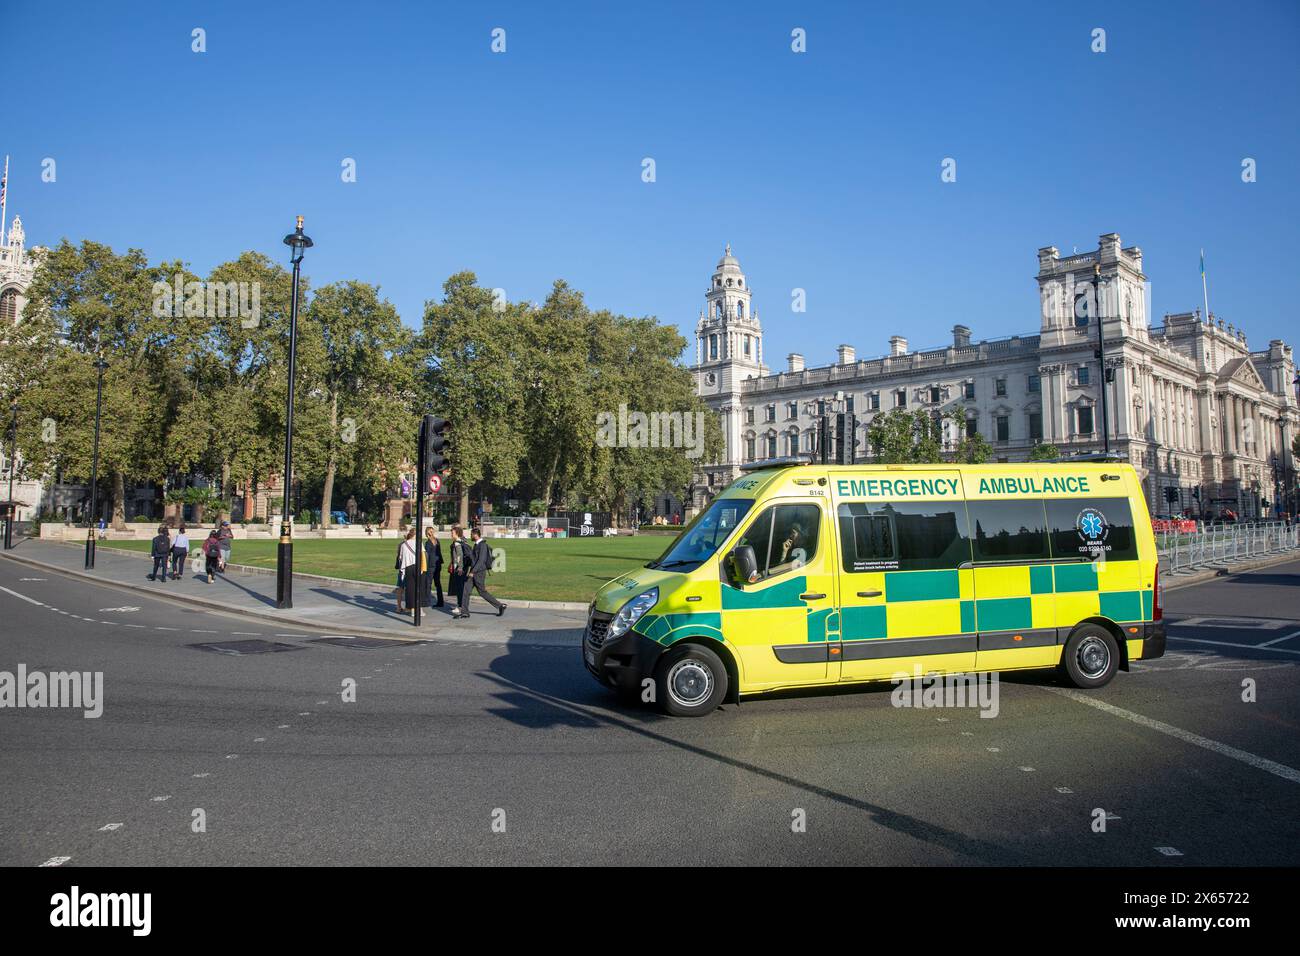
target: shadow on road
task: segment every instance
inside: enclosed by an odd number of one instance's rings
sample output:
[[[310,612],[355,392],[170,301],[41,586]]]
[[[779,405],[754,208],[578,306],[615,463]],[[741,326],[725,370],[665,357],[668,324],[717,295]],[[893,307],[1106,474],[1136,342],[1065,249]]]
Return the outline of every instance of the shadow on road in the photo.
[[[488,711],[523,728],[544,729],[560,726],[582,729],[620,731],[635,734],[647,741],[813,795],[865,813],[873,823],[978,862],[988,864],[1024,864],[1032,862],[1014,849],[988,842],[752,762],[727,755],[715,748],[681,738],[711,720],[724,720],[740,711],[733,706],[722,708],[711,716],[695,720],[669,718],[636,703],[622,704],[615,695],[592,679],[581,662],[581,645],[537,652],[532,631],[515,630],[503,654],[491,662],[490,671],[479,675],[498,686],[496,698],[505,706]],[[888,683],[853,689],[850,693],[877,693],[890,691]],[[782,696],[828,696],[842,690],[831,688]],[[745,719],[763,720],[760,711],[753,718],[747,709]]]

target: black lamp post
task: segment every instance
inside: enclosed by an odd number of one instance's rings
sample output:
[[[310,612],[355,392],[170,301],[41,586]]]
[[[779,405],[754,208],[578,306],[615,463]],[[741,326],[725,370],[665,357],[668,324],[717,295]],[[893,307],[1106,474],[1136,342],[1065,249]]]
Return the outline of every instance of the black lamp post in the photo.
[[[1101,304],[1099,292],[1099,284],[1101,273],[1100,263],[1095,263],[1092,282],[1094,296],[1093,300],[1098,330],[1097,348],[1095,352],[1099,366],[1099,383],[1102,426],[1103,454],[1109,455],[1109,427],[1108,423],[1107,374],[1105,358],[1105,346]]]
[[[11,404],[12,411],[11,430],[11,440],[9,460],[9,472],[7,514],[4,535],[4,550],[12,550],[13,527],[16,516],[16,508],[13,496],[13,487],[17,453],[16,446],[18,401],[15,397]]]
[[[314,244],[303,232],[303,216],[297,216],[295,230],[282,240],[291,248],[292,282],[286,411],[286,427],[283,481],[282,523],[277,553],[277,607],[281,609],[292,608],[292,516],[290,505],[292,474],[292,447],[297,315],[298,311],[300,265],[306,249]]]
[[[102,407],[102,396],[103,374],[108,364],[99,353],[93,366],[97,369],[97,390],[95,424],[92,459],[90,517],[85,557],[85,569],[93,569],[95,565],[96,525],[98,519],[97,510],[97,495],[98,461]]]

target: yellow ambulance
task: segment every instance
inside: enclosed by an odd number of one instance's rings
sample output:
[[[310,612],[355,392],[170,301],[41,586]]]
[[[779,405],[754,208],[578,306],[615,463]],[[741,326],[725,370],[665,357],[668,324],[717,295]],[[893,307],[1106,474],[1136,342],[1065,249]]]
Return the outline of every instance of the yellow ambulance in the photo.
[[[898,674],[938,674],[1054,668],[1074,687],[1099,688],[1133,661],[1161,657],[1165,644],[1155,541],[1140,481],[1129,464],[1101,460],[1070,463],[891,465],[816,465],[798,461],[763,463],[742,475],[695,517],[659,559],[603,585],[590,608],[582,645],[585,666],[599,681],[631,698],[654,701],[670,715],[698,717],[724,702],[778,690],[888,680]]]

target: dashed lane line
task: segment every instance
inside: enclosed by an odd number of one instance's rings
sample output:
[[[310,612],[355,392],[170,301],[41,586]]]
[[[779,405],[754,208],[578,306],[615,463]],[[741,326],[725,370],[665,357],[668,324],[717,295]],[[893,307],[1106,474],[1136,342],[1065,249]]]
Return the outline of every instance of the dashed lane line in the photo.
[[[1056,687],[1043,687],[1046,691],[1064,696],[1112,715],[1117,716],[1191,744],[1211,751],[1273,774],[1293,783],[1300,783],[1300,771],[1288,766],[1134,712],[1120,708],[1106,702],[1071,689]]]
[[[14,597],[16,597],[31,604],[41,607],[48,607],[44,603],[4,587],[0,585],[0,590]]]

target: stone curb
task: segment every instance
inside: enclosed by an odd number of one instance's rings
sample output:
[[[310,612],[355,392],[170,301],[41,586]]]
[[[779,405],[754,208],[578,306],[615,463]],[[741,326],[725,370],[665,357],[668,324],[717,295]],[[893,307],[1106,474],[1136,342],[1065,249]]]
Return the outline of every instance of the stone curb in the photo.
[[[456,628],[452,623],[422,625],[418,630],[410,624],[410,633],[403,633],[395,628],[380,628],[352,625],[330,627],[330,621],[301,616],[288,612],[237,607],[191,594],[179,595],[154,586],[102,578],[86,572],[69,569],[24,556],[0,552],[0,557],[31,567],[80,579],[100,585],[148,594],[154,598],[179,605],[195,605],[225,614],[255,619],[270,624],[309,629],[314,632],[333,633],[415,642],[432,639],[467,644],[506,644],[511,642],[495,635],[446,633]],[[550,638],[538,635],[526,643],[556,646],[577,646],[581,639]]]

